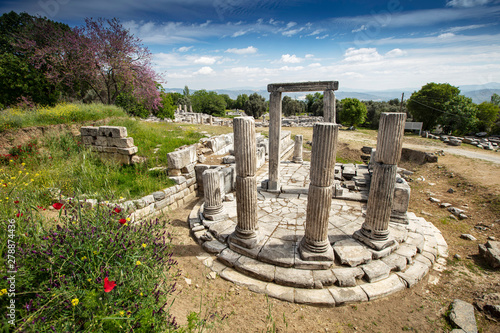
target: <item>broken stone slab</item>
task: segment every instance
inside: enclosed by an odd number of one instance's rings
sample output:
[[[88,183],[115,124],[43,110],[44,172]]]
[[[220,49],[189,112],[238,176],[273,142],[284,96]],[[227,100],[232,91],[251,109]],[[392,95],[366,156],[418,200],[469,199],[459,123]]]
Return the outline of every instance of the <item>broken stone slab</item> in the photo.
[[[365,274],[364,278],[370,283],[376,282],[388,278],[390,273],[391,268],[381,260],[375,260],[377,261],[372,261],[367,264],[360,266],[363,270]]]
[[[228,281],[232,282],[237,285],[246,287],[250,290],[257,293],[265,293],[266,289],[267,283],[247,276],[236,271],[230,268],[227,268],[222,271],[219,274],[222,278]]]
[[[285,286],[301,288],[310,289],[314,288],[314,282],[312,272],[311,270],[304,270],[292,268],[285,268],[276,266],[275,271],[274,281],[278,284]]]
[[[452,206],[450,203],[440,203],[439,207],[442,208],[448,208]]]
[[[321,289],[328,286],[333,286],[337,280],[331,269],[327,269],[329,270],[312,270],[314,282],[314,288],[317,289]]]
[[[328,288],[333,297],[335,301],[336,305],[345,305],[347,304],[368,301],[368,297],[364,290],[359,286],[344,288],[334,287]]]
[[[241,256],[235,263],[235,269],[240,272],[252,277],[256,278],[262,281],[270,282],[275,279],[275,266],[267,264],[245,256]]]
[[[343,240],[334,243],[333,247],[335,254],[339,259],[341,263],[354,267],[371,261],[372,257],[372,253],[368,250],[366,246],[350,238]]]
[[[204,242],[202,246],[204,250],[211,254],[213,254],[217,255],[227,248],[227,245],[218,241],[219,240],[210,240],[212,241],[208,241]]]
[[[472,241],[476,241],[477,239],[473,236],[469,234],[461,234],[460,238],[461,237],[463,239],[469,240]]]
[[[395,252],[396,254],[401,255],[401,256],[406,258],[408,263],[411,264],[413,260],[412,258],[416,255],[417,251],[417,247],[411,244],[405,243],[404,242]]]
[[[402,271],[406,268],[407,264],[407,259],[404,257],[394,253],[393,253],[388,256],[384,258],[380,259],[392,270],[390,271]]]
[[[172,180],[178,185],[180,185],[186,182],[186,178],[183,176],[175,176],[171,177],[168,177]]]
[[[435,203],[439,203],[442,201],[438,199],[433,197],[429,197],[429,201]]]
[[[488,240],[486,244],[480,244],[478,245],[480,254],[488,263],[491,267],[496,268],[500,268],[500,242],[496,241]]]
[[[209,228],[210,232],[212,232],[217,239],[222,242],[225,242],[227,238],[234,230],[236,226],[236,224],[230,220],[224,220],[210,225]]]
[[[474,309],[473,305],[464,301],[457,299],[452,302],[449,317],[452,325],[468,333],[477,333],[478,330],[474,313]]]
[[[401,290],[405,289],[405,285],[397,275],[394,274],[387,278],[374,283],[364,284],[360,286],[367,295],[369,300],[374,300],[380,298],[385,297]]]
[[[335,307],[335,301],[331,293],[327,289],[323,289],[319,290],[318,289],[312,290],[306,290],[297,288],[295,291],[295,303],[302,304],[306,304],[318,306],[331,307]]]
[[[268,283],[266,286],[266,290],[265,291],[268,296],[281,300],[293,303],[295,299],[294,294],[295,296],[295,288],[277,285],[272,283]]]
[[[236,162],[235,156],[230,155],[228,156],[223,157],[222,162],[224,164],[232,164]]]
[[[154,198],[155,201],[160,201],[164,199],[165,197],[165,192],[161,191],[156,191],[158,192],[153,192],[152,194]]]
[[[407,287],[410,288],[414,286],[417,283],[428,273],[429,269],[429,267],[425,264],[421,262],[417,261],[416,261],[406,269],[405,272],[397,272],[395,273],[405,281]]]
[[[458,216],[462,213],[464,213],[464,210],[459,209],[455,207],[448,207],[448,211],[453,214],[453,215]]]
[[[241,255],[235,252],[228,248],[227,248],[221,252],[217,257],[218,260],[224,264],[229,267],[234,267],[235,264],[241,256]]]
[[[167,154],[167,161],[169,169],[182,169],[188,165],[196,162],[198,157],[196,150],[196,146],[193,145]]]
[[[80,128],[80,133],[82,137],[87,136],[95,137],[98,136],[99,129],[98,127],[88,126],[84,126]]]
[[[289,241],[276,238],[272,237],[266,243],[263,247],[258,255],[258,260],[268,263],[284,267],[292,267],[295,261],[294,248],[295,246],[293,241]]]
[[[127,137],[127,129],[126,127],[112,126],[100,126],[98,130],[98,135],[100,136],[118,138],[122,138]]]
[[[363,270],[359,267],[354,267],[350,268],[346,267],[332,268],[332,272],[337,280],[336,283],[339,287],[351,287],[357,285],[356,280],[361,278],[365,274]]]

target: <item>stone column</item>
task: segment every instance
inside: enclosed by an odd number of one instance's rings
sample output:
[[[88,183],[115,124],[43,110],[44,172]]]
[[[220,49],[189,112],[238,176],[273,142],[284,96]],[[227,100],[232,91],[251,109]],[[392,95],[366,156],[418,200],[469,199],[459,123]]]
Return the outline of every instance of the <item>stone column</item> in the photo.
[[[324,115],[324,122],[330,123],[334,123],[336,122],[335,115],[335,103],[336,103],[335,99],[335,95],[333,90],[325,90],[324,93],[323,101],[324,105],[323,111]]]
[[[206,220],[217,221],[228,215],[224,214],[223,206],[219,171],[215,169],[209,169],[204,171],[202,175],[203,179],[204,198],[205,200],[203,212],[203,215]]]
[[[282,109],[281,92],[270,92],[269,112],[270,116],[269,131],[269,180],[267,186],[268,191],[274,191],[278,192],[281,191],[279,167],[280,165],[280,154],[281,132],[281,117]]]
[[[191,114],[193,112],[192,105],[190,105],[189,107],[190,109]]]
[[[303,153],[303,136],[301,135],[296,135],[294,141],[294,147],[293,158],[293,162],[298,163],[302,163],[303,161],[303,157],[302,159]]]
[[[209,123],[211,127],[213,124],[213,117],[211,114],[209,117]]]
[[[338,125],[330,123],[319,123],[314,125],[313,132],[313,144],[311,157],[310,182],[307,204],[305,234],[300,243],[299,248],[300,255],[303,260],[326,261],[333,261],[334,257],[333,250],[328,239],[328,231],[329,215],[331,207],[332,195],[332,188],[334,181],[334,172],[338,131]]]
[[[187,113],[187,105],[184,105],[184,113]]]
[[[234,143],[234,148],[236,163],[236,190],[237,212],[237,226],[229,241],[234,244],[248,249],[253,248],[262,240],[258,232],[257,215],[257,186],[255,174],[257,170],[256,163],[256,146],[255,123],[253,117],[238,117],[233,119]]]
[[[353,237],[378,251],[388,248],[395,249],[398,245],[389,232],[389,223],[392,207],[396,180],[397,164],[401,156],[401,151],[406,117],[406,113],[382,113],[380,119],[376,151],[374,155],[373,172],[367,207],[366,217],[361,229],[355,232]]]

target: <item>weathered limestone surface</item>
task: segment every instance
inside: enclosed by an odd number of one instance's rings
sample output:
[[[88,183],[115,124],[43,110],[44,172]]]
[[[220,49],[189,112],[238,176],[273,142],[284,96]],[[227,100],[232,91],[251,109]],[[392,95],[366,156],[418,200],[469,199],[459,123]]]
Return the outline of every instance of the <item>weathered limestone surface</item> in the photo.
[[[205,218],[209,220],[215,220],[217,216],[223,212],[222,198],[219,172],[214,169],[209,169],[203,172],[203,181],[205,204],[203,213]]]
[[[280,176],[279,172],[280,158],[281,125],[281,115],[282,111],[281,92],[272,92],[270,95],[269,107],[270,111],[269,146],[269,175],[268,190],[275,191],[280,190]]]
[[[334,123],[336,122],[335,115],[335,111],[336,107],[335,102],[336,104],[334,91],[331,89],[329,89],[324,91],[323,97],[324,109],[323,107],[324,113],[324,121],[328,123]]]
[[[303,152],[303,136],[301,135],[296,135],[294,141],[294,147],[293,158],[293,162],[298,163],[302,163],[303,161],[303,156],[302,158]]]
[[[406,113],[381,113],[377,141],[377,148],[375,156],[375,162],[386,164],[397,165],[401,156],[402,145],[403,141],[402,140],[404,132],[404,125],[406,118]]]
[[[478,332],[477,326],[474,313],[474,306],[464,301],[455,298],[451,306],[451,310],[449,316],[450,320],[454,326],[461,329],[465,332],[469,333],[473,333]]]

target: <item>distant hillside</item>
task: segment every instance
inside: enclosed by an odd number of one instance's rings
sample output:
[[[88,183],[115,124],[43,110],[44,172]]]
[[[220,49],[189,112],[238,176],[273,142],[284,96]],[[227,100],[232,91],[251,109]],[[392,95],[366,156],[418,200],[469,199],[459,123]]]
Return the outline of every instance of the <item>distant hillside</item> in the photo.
[[[382,91],[363,91],[365,90],[354,91],[354,89],[339,90],[335,92],[336,98],[340,100],[346,98],[356,98],[365,101],[371,100],[376,101],[388,101],[396,98],[401,100],[401,95],[404,91],[404,99],[407,100],[413,92],[417,91],[421,88],[405,88],[400,91],[394,89]],[[500,95],[500,83],[493,82],[483,85],[468,85],[460,86],[461,93],[467,97],[472,98],[473,102],[478,104],[485,101],[489,102],[492,95],[495,93]],[[232,99],[236,99],[238,95],[245,94],[250,95],[256,92],[268,100],[269,98],[269,93],[264,89],[215,89],[214,91],[220,94],[228,94]],[[297,93],[286,93],[285,95],[289,96],[295,99],[304,99],[306,94],[311,92],[299,92]],[[182,93],[184,89],[178,88],[164,89],[168,92],[177,92]],[[191,93],[195,92],[197,90],[191,90]]]

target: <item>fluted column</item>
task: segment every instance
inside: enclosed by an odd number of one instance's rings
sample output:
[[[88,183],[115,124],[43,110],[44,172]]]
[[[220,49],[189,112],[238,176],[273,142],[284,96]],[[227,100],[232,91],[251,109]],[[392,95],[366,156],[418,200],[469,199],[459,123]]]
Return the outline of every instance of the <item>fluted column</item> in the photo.
[[[333,90],[325,90],[324,93],[323,99],[324,107],[323,106],[324,121],[328,123],[334,123],[336,122],[335,115],[335,103],[336,103],[335,99],[335,95]]]
[[[381,250],[390,247],[394,247],[398,244],[391,236],[388,229],[391,212],[396,180],[397,164],[400,158],[406,117],[406,113],[381,113],[375,158],[373,165],[373,173],[367,207],[366,217],[361,229],[355,232],[353,236],[367,245],[377,250]]]
[[[282,109],[281,92],[270,92],[269,112],[270,116],[269,131],[269,179],[267,187],[268,191],[281,191],[279,167],[280,165],[280,154],[281,132],[281,117]]]
[[[294,141],[294,147],[293,158],[293,162],[298,163],[302,163],[303,161],[303,136],[301,135],[296,135]]]
[[[234,148],[236,163],[236,190],[237,212],[237,226],[229,241],[239,246],[247,248],[253,248],[260,242],[261,238],[257,231],[258,230],[257,217],[257,184],[255,175],[257,170],[256,157],[256,147],[255,124],[253,117],[238,117],[233,119],[234,141]]]
[[[215,220],[219,220],[224,214],[220,181],[219,171],[214,169],[209,169],[204,171],[202,176],[203,178],[204,198],[205,200],[203,212],[203,215],[205,219],[213,221]]]
[[[209,123],[211,127],[213,124],[213,117],[211,114],[209,117]]]
[[[334,180],[334,172],[338,131],[338,125],[330,123],[319,123],[314,125],[313,134],[313,143],[311,161],[310,177],[311,181],[308,194],[305,234],[300,243],[299,248],[299,252],[303,260],[328,261],[332,261],[334,257],[332,248],[328,239],[328,230],[329,216],[332,198],[332,187]]]

